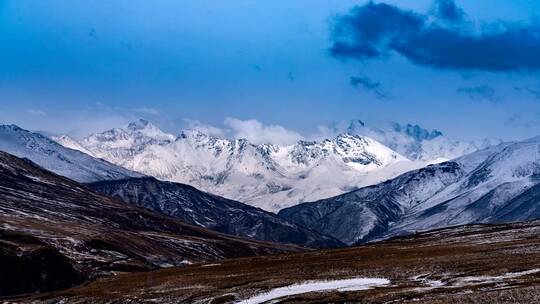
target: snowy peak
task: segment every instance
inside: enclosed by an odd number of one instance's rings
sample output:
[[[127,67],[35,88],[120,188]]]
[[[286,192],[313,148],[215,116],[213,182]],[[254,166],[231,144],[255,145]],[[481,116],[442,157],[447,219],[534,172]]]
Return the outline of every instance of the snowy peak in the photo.
[[[151,138],[159,140],[169,140],[171,141],[175,139],[175,136],[164,132],[157,127],[146,120],[142,119],[137,120],[139,121],[132,122],[128,124],[127,128],[127,133],[133,136]]]
[[[127,146],[135,144],[143,144],[165,142],[170,142],[174,140],[175,136],[164,132],[146,120],[141,119],[137,121],[129,123],[125,128],[117,128],[91,135],[83,139],[81,144],[85,146],[90,146],[94,144],[104,144],[109,143],[113,146],[121,147],[122,146]]]
[[[118,165],[126,167],[132,170],[136,170],[133,166],[126,166],[126,160],[139,153],[147,147],[155,145],[164,145],[169,144],[175,140],[175,136],[164,132],[149,122],[141,119],[135,122],[130,123],[124,128],[117,128],[99,133],[93,134],[80,141],[80,144],[94,155],[112,162]]]
[[[295,144],[291,150],[291,160],[299,164],[307,165],[333,158],[336,160],[350,165],[357,170],[367,170],[370,168],[383,167],[399,161],[407,161],[407,159],[376,141],[368,137],[348,134],[341,134],[332,139],[326,139],[319,142],[310,142],[302,141]]]
[[[148,127],[153,128],[154,126],[148,122],[149,121],[142,119],[137,120],[137,121],[129,123],[127,127],[130,130],[136,131],[138,130],[142,130]]]
[[[232,144],[233,140],[224,139],[213,136],[200,131],[201,130],[190,129],[182,130],[180,134],[176,138],[177,141],[185,140],[193,143],[204,144],[214,144],[218,142],[223,145],[224,144]]]
[[[64,144],[73,146],[73,148],[69,148],[58,143],[38,133],[28,131],[13,125],[2,125],[0,128],[0,150],[4,151],[19,157],[27,158],[46,169],[80,182],[88,182],[104,180],[118,179],[137,176],[141,175],[117,166],[100,159],[95,158],[86,153],[79,151],[85,147],[76,148],[80,145],[73,140],[63,136]]]
[[[402,156],[375,140],[371,138],[364,136],[346,134],[342,134],[337,136],[334,140],[336,147],[336,152],[341,156],[342,156],[345,162],[352,162],[364,165],[372,163],[379,166],[387,165],[396,161],[406,161],[406,158]]]

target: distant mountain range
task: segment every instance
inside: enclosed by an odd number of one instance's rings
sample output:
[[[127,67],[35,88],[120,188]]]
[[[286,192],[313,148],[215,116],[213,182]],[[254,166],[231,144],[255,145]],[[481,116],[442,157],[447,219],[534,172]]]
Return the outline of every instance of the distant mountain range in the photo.
[[[97,159],[85,153],[65,147],[39,133],[28,131],[14,125],[0,125],[0,151],[4,151],[19,157],[24,157],[38,164],[46,169],[80,182],[91,182],[105,180],[110,180],[141,176],[142,175],[100,159]]]
[[[400,126],[396,124],[390,129],[379,129],[369,128],[359,120],[352,121],[333,138],[316,141],[300,141],[295,144],[284,146],[265,144],[255,145],[244,139],[233,139],[220,138],[194,130],[183,131],[177,136],[163,132],[147,121],[141,120],[129,124],[126,128],[119,128],[91,135],[79,141],[63,136],[55,138],[60,144],[89,154],[128,169],[164,180],[188,184],[209,192],[252,205],[272,212],[306,201],[311,201],[341,194],[365,186],[376,184],[410,170],[420,168],[431,162],[439,162],[483,147],[472,143],[453,142],[447,139],[438,131],[428,131],[416,126]]]
[[[434,228],[473,223],[494,223],[529,220],[540,217],[540,136],[528,140],[502,144],[469,154],[448,162],[432,165],[412,171],[377,185],[367,187],[338,196],[310,203],[305,203],[280,211],[278,216],[288,220],[335,237],[349,245]]]

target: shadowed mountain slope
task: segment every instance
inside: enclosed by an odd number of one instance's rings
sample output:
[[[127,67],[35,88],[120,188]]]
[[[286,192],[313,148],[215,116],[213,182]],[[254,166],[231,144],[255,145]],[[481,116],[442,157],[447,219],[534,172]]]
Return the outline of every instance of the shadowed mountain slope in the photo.
[[[200,191],[191,186],[177,183],[160,181],[150,177],[110,181],[103,181],[87,185],[95,191],[111,197],[117,197],[130,204],[160,212],[180,219],[191,224],[204,227],[225,233],[268,241],[284,243],[292,243],[312,247],[339,247],[345,245],[334,238],[322,235],[286,221],[269,212],[235,201]]]
[[[0,272],[1,295],[38,292],[68,287],[89,279],[118,272],[140,271],[234,257],[303,250],[299,247],[254,241],[221,234],[202,228],[196,227],[151,211],[127,205],[123,202],[100,195],[73,181],[42,169],[30,161],[0,151],[0,266],[4,266]]]

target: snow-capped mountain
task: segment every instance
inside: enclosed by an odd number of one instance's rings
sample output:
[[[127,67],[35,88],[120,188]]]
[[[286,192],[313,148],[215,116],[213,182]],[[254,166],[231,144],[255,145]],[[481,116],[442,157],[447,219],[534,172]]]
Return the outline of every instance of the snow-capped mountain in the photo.
[[[51,139],[65,147],[70,149],[75,150],[82,152],[91,156],[93,156],[92,152],[91,152],[85,148],[78,142],[74,139],[70,137],[67,135],[63,135],[59,136],[50,136]]]
[[[332,132],[337,133],[344,133],[367,136],[376,140],[411,160],[422,161],[428,163],[437,163],[453,159],[473,152],[485,148],[502,143],[501,139],[487,139],[467,142],[451,140],[444,136],[442,132],[438,130],[427,130],[417,125],[393,123],[384,124],[379,127],[372,127],[360,120],[356,119],[345,123],[338,123],[331,127]]]
[[[269,144],[255,145],[244,139],[228,139],[215,137],[195,130],[187,130],[176,136],[164,133],[147,121],[141,120],[130,124],[125,128],[118,128],[84,138],[78,143],[93,155],[129,169],[165,180],[188,184],[205,191],[243,202],[270,211],[276,211],[303,201],[314,200],[332,196],[364,186],[374,184],[423,165],[419,162],[413,162],[369,137],[350,134],[341,134],[334,138],[317,141],[300,141],[293,145],[281,146]]]
[[[505,143],[472,153],[449,162],[432,165],[406,173],[398,177],[380,184],[360,189],[346,194],[312,203],[305,203],[280,211],[279,216],[325,234],[333,236],[348,244],[392,236],[415,231],[469,223],[491,223],[528,220],[540,217],[540,136],[525,141]]]
[[[20,128],[14,125],[0,125],[0,150],[4,151],[19,157],[23,157],[31,160],[44,168],[60,175],[65,176],[80,182],[90,182],[102,180],[107,180],[120,179],[130,177],[141,176],[141,174],[133,172],[103,160],[94,158],[74,141],[71,144],[73,148],[82,150],[82,152],[63,146],[39,133],[31,132]]]

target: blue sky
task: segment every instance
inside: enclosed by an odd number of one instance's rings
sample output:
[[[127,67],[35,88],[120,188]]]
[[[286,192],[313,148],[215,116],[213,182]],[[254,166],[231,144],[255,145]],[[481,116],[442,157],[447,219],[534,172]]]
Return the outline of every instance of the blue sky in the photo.
[[[0,122],[15,123],[29,129],[70,134],[77,137],[123,124],[138,117],[147,118],[168,131],[177,131],[193,120],[220,127],[230,118],[241,120],[252,119],[307,135],[317,132],[317,127],[337,121],[359,118],[375,124],[386,121],[410,122],[441,130],[452,138],[471,139],[490,137],[517,139],[540,135],[540,82],[536,59],[524,50],[535,51],[538,44],[540,2],[517,0],[440,1],[436,3],[454,4],[460,14],[459,21],[447,19],[438,12],[434,1],[354,1],[342,0],[270,1],[214,0],[152,1],[0,0]],[[406,33],[406,24],[391,28],[358,22],[371,14],[378,19],[417,23]],[[357,52],[367,46],[376,50],[377,55]],[[346,53],[335,46],[338,41],[349,47]],[[521,47],[515,42],[527,40]],[[444,44],[458,39],[455,44]]]

